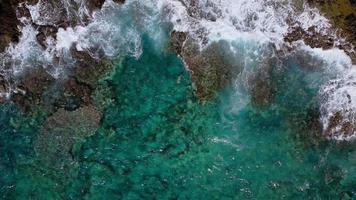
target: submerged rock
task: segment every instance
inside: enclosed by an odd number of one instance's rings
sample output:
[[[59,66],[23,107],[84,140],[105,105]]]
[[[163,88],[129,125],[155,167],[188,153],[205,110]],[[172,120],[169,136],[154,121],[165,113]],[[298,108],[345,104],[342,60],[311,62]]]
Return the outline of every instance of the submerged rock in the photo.
[[[269,76],[271,75],[270,74],[269,70],[260,70],[256,75],[251,78],[250,79],[250,85],[251,104],[256,107],[260,108],[264,108],[269,106],[272,102],[275,94],[275,89],[272,85]]]
[[[60,109],[47,119],[44,124],[40,134],[37,138],[35,144],[35,148],[39,158],[53,165],[53,167],[62,167],[70,164],[76,161],[71,155],[71,150],[74,144],[94,134],[99,125],[101,118],[102,114],[94,107],[90,106],[86,106],[78,109],[74,111],[67,111],[63,109]]]
[[[19,91],[12,94],[11,99],[15,103],[26,110],[29,110],[33,106],[42,104],[42,97],[44,92],[53,84],[55,80],[52,76],[48,74],[44,68],[38,67],[40,68],[35,68],[24,71],[14,82],[15,91]]]

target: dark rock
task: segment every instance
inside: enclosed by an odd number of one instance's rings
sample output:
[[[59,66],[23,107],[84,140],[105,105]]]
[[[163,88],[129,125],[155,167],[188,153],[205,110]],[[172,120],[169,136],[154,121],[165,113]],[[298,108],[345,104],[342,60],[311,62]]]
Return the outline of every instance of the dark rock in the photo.
[[[343,115],[339,112],[338,112],[331,116],[329,120],[329,125],[325,131],[324,134],[325,132],[326,137],[331,139],[336,138],[346,138],[352,136],[356,131],[356,125],[351,121],[347,119],[344,119]]]
[[[183,32],[181,32],[173,31],[171,34],[171,39],[170,43],[171,49],[177,53],[179,56],[182,52],[183,43],[186,41],[187,37],[187,34]]]
[[[82,106],[91,104],[91,92],[95,87],[97,81],[111,69],[110,64],[105,61],[103,52],[99,50],[92,52],[97,52],[94,58],[86,52],[79,52],[72,49],[71,54],[76,61],[76,65],[72,71],[69,78],[65,80],[61,80],[59,84],[55,84],[56,81],[47,73],[43,66],[32,66],[34,67],[22,73],[12,85],[22,92],[15,92],[12,96],[12,101],[16,103],[26,110],[33,105],[39,105],[44,103],[42,99],[45,92],[48,99],[57,107],[69,110],[75,110]],[[24,6],[18,6],[27,0],[9,0],[0,2],[0,52],[3,51],[10,42],[18,42],[20,33],[17,28],[20,24],[16,17],[26,17],[30,20],[30,14],[28,9]],[[49,36],[55,39],[59,27],[66,28],[69,26],[75,26],[83,22],[75,16],[68,18],[68,12],[64,10],[64,6],[62,1],[46,1],[44,2],[53,12],[49,15],[53,15],[51,19],[52,25],[43,25],[33,22],[32,25],[38,32],[36,37],[38,42],[43,48],[47,48],[46,40]],[[105,0],[95,0],[93,1],[87,1],[87,8],[92,12],[97,9],[101,8]],[[7,83],[0,82],[0,90],[4,90],[9,91]],[[53,58],[53,68],[60,62],[60,58]],[[38,0],[28,0],[27,2],[32,5],[36,4]],[[117,3],[124,3],[124,0],[116,0]],[[75,10],[79,5],[73,5],[73,9]],[[0,101],[6,101],[1,96]]]
[[[189,16],[193,18],[200,19],[204,19],[210,21],[216,21],[217,18],[222,15],[222,14],[221,10],[208,1],[203,3],[204,2],[193,0],[181,0],[180,2],[185,6]]]
[[[233,56],[229,50],[229,45],[222,41],[213,43],[211,44],[202,51],[200,51],[199,46],[193,40],[188,38],[184,33],[176,32],[172,32],[172,37],[171,46],[183,59],[191,75],[196,91],[196,95],[202,100],[207,100],[215,97],[219,90],[231,85],[233,79],[240,69],[234,61]]]
[[[7,101],[7,96],[6,96],[9,91],[9,87],[8,83],[3,75],[0,75],[0,103],[3,103]]]
[[[64,95],[71,96],[73,96],[79,98],[83,105],[89,105],[91,102],[91,90],[90,86],[87,85],[82,83],[78,83],[75,79],[71,78],[65,82],[64,86],[65,90],[64,91]]]
[[[87,1],[87,5],[90,11],[92,12],[97,9],[100,9],[104,3],[106,1],[104,0],[90,0],[92,1]],[[122,4],[126,1],[124,0],[112,0],[116,3]]]
[[[30,14],[28,9],[24,6],[18,6],[22,3],[27,3],[31,5],[37,4],[38,0],[8,0],[0,2],[0,52],[3,52],[10,42],[18,42],[20,34],[18,27],[20,24],[19,18],[24,17],[30,18]],[[63,5],[62,1],[49,1],[45,2],[48,7],[48,9],[53,11],[51,14],[52,27],[44,26],[37,24],[33,24],[38,27],[39,35],[38,33],[37,38],[41,46],[45,47],[44,41],[47,36],[54,36],[57,32],[59,28],[66,28],[70,26],[75,26],[84,22],[84,24],[89,22],[89,15],[84,19],[78,19],[75,13],[68,13]],[[94,0],[90,1],[87,1],[87,7],[91,13],[95,10],[100,9],[105,1],[106,0]],[[126,1],[123,0],[114,0],[114,2],[122,4]],[[48,15],[48,13],[40,13],[43,15]],[[67,14],[74,15],[69,17]]]
[[[268,78],[269,74],[263,71],[259,71],[255,76],[250,79],[249,83],[250,87],[251,103],[254,107],[263,108],[268,107],[272,103],[275,93],[274,89],[271,84]]]
[[[292,27],[288,34],[284,37],[284,41],[287,42],[291,43],[295,41],[302,40],[308,45],[313,48],[318,48],[329,49],[333,47],[335,42],[333,38],[331,36],[323,35],[315,31],[315,27],[308,28],[310,29],[306,31],[299,27]]]
[[[230,44],[224,41],[214,42],[210,44],[202,50],[196,42],[185,33],[173,31],[171,34],[171,41],[170,43],[171,49],[181,56],[190,72],[193,83],[195,87],[197,97],[201,100],[208,100],[215,97],[218,92],[227,87],[232,86],[234,80],[244,67],[244,64],[240,62],[243,58],[238,58],[230,51]],[[275,64],[275,60],[272,55],[269,55],[270,59],[264,63],[260,63],[260,65],[265,65],[259,69],[254,76],[249,77],[249,87],[248,89],[251,95],[251,101],[254,106],[259,107],[265,107],[271,104],[275,92],[269,78],[272,68]],[[271,47],[271,52],[274,52],[275,48],[272,44]]]
[[[125,0],[113,0],[114,2],[123,4],[124,2],[125,4]]]
[[[68,111],[73,111],[79,109],[81,105],[81,101],[82,101],[79,97],[73,96],[69,96],[71,97],[66,98],[65,106],[64,109]]]
[[[0,52],[4,51],[9,42],[17,42],[20,34],[18,29],[17,27],[19,23],[18,19],[17,21],[16,8],[17,6],[20,1],[18,0],[8,0],[6,1],[2,1],[0,5]]]
[[[41,104],[42,98],[43,93],[55,82],[54,78],[46,72],[46,70],[41,67],[35,67],[37,68],[32,68],[25,71],[20,75],[22,76],[17,77],[16,83],[17,87],[16,88],[20,91],[12,95],[12,101],[16,103],[21,107],[27,110],[33,105],[37,105]]]
[[[88,52],[82,51],[76,51],[74,47],[71,50],[73,58],[77,61],[76,66],[71,72],[72,76],[80,83],[84,84],[92,88],[96,86],[98,80],[106,75],[112,68],[112,63],[105,59],[104,54],[100,49],[95,49],[97,50],[92,49],[91,52],[96,52],[94,56],[96,58],[93,58],[93,56],[88,54]]]
[[[349,26],[349,29],[354,30],[356,30],[356,15],[353,13],[350,14],[345,17],[345,20]]]
[[[347,41],[340,44],[337,47],[345,51],[351,58],[354,64],[356,64],[356,54],[354,51],[354,46],[356,46],[356,37],[355,14],[356,16],[355,0],[309,0],[308,3],[319,8],[323,15],[327,17],[331,22],[333,26],[332,28],[335,30],[337,29],[341,37],[346,37]]]
[[[56,35],[58,31],[58,28],[54,26],[47,25],[45,26],[37,26],[38,28],[37,27],[38,34],[36,36],[37,41],[44,49],[47,48],[46,39],[46,38],[51,37],[55,39],[56,39]]]

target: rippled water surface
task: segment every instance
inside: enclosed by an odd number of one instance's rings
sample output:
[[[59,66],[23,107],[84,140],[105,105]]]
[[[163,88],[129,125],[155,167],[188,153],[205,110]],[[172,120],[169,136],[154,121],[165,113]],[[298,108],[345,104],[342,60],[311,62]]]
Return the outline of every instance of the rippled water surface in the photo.
[[[318,74],[307,73],[292,61],[288,61],[288,68],[280,75],[273,78],[273,85],[278,89],[271,107],[265,108],[253,108],[249,102],[241,108],[236,103],[241,101],[232,88],[227,88],[219,94],[218,98],[209,102],[200,102],[194,95],[190,78],[181,60],[175,55],[153,47],[153,41],[147,38],[143,42],[143,53],[140,58],[126,57],[116,65],[114,73],[108,78],[101,81],[103,88],[110,88],[111,92],[97,91],[107,95],[112,100],[107,104],[100,128],[94,135],[87,139],[78,141],[67,155],[71,161],[62,158],[64,163],[60,168],[43,159],[34,151],[34,144],[46,114],[39,110],[30,116],[24,114],[13,105],[8,104],[0,106],[0,198],[5,199],[341,199],[352,199],[356,190],[356,155],[351,144],[336,144],[320,140],[312,135],[319,128],[311,125],[317,104],[316,96],[318,88],[309,87],[310,81],[318,78]]]

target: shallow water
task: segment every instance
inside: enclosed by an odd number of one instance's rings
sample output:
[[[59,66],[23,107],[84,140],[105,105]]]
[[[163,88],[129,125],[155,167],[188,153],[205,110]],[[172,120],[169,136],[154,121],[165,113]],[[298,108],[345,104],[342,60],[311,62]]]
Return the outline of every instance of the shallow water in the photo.
[[[355,172],[356,156],[353,145],[328,142],[312,136],[318,129],[312,130],[313,114],[317,108],[317,99],[318,87],[310,87],[311,80],[316,80],[321,74],[303,71],[292,59],[286,62],[288,67],[273,78],[273,84],[277,89],[272,106],[265,108],[254,108],[249,101],[241,108],[235,109],[240,101],[233,88],[227,88],[213,101],[202,103],[194,95],[190,78],[181,60],[175,55],[160,49],[154,48],[154,42],[146,37],[143,41],[143,55],[138,59],[128,56],[116,64],[113,74],[100,83],[112,90],[106,98],[113,100],[107,104],[101,125],[96,134],[75,144],[70,153],[71,161],[64,160],[63,166],[58,168],[36,154],[34,145],[46,114],[39,110],[28,117],[13,105],[9,104],[0,106],[0,151],[2,155],[0,159],[0,196],[5,199],[250,199],[350,199],[355,196],[356,181]]]

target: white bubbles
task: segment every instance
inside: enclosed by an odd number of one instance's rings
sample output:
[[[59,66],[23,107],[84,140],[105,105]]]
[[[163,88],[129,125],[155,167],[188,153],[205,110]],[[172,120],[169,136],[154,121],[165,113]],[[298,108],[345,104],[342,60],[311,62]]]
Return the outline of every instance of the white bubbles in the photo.
[[[293,4],[292,1],[278,0],[220,0],[216,1],[206,0],[201,0],[192,2],[187,0],[179,1],[160,0],[158,5],[167,10],[170,10],[168,17],[174,25],[174,29],[178,31],[188,32],[190,35],[198,40],[202,38],[206,39],[210,42],[214,41],[223,40],[233,41],[239,38],[248,36],[261,42],[274,42],[277,48],[284,43],[284,36],[288,33],[291,26],[298,26],[307,31],[311,27],[317,27],[317,31],[325,32],[331,27],[327,19],[321,15],[317,9],[313,9],[304,4],[302,10]]]
[[[53,66],[56,70],[56,78],[60,73],[61,69],[73,67],[75,60],[71,54],[73,46],[76,51],[85,51],[97,59],[96,51],[103,52],[106,57],[112,59],[122,55],[131,55],[139,58],[141,51],[141,35],[145,32],[154,32],[148,29],[160,30],[149,23],[150,27],[146,27],[140,26],[147,21],[154,23],[153,16],[149,16],[148,12],[152,13],[152,10],[146,10],[142,7],[137,10],[136,2],[133,1],[122,6],[115,3],[111,0],[107,0],[100,10],[90,13],[86,5],[86,1],[81,0],[71,1],[67,0],[55,3],[40,0],[36,5],[27,5],[31,15],[30,19],[22,18],[23,24],[19,26],[21,34],[19,42],[10,44],[6,51],[0,55],[2,59],[2,69],[12,70],[14,74],[21,73],[25,68]],[[63,18],[71,17],[73,14],[82,17],[90,15],[90,19],[86,24],[80,23],[75,26],[62,27],[58,28],[58,22]],[[38,34],[37,26],[52,26],[57,27],[58,31],[54,34],[45,36],[44,40],[45,48],[38,43],[37,33]],[[139,11],[143,12],[142,16],[137,15]],[[62,62],[52,62],[59,59]],[[64,11],[64,13],[56,13]],[[142,19],[137,18],[142,17]]]
[[[215,1],[207,0],[190,1],[186,0],[160,0],[157,5],[163,10],[168,11],[167,18],[172,22],[174,30],[188,33],[190,37],[200,44],[201,48],[207,47],[210,43],[222,40],[230,42],[231,50],[243,68],[236,78],[236,95],[238,100],[247,94],[243,91],[249,87],[247,80],[256,72],[256,68],[262,68],[274,56],[265,52],[272,51],[269,44],[273,44],[275,50],[282,50],[291,44],[284,43],[284,38],[292,30],[297,27],[306,32],[312,31],[321,35],[327,35],[335,40],[334,46],[343,41],[343,38],[337,38],[336,31],[332,29],[328,19],[321,15],[317,8],[312,8],[301,1],[269,0],[219,0]],[[344,51],[337,48],[326,50],[319,48],[311,48],[302,41],[291,43],[295,53],[307,54],[308,59],[312,59],[311,63],[319,66],[312,66],[322,70],[324,86],[320,89],[321,103],[321,115],[320,119],[324,128],[324,133],[331,139],[342,140],[356,137],[356,133],[352,127],[356,127],[356,70],[349,57]],[[337,113],[339,126],[330,127],[330,122]],[[311,87],[315,87],[315,84],[311,83]],[[344,133],[347,128],[348,134]]]

